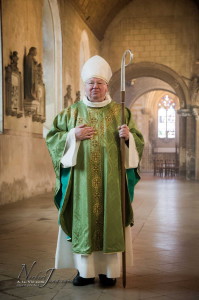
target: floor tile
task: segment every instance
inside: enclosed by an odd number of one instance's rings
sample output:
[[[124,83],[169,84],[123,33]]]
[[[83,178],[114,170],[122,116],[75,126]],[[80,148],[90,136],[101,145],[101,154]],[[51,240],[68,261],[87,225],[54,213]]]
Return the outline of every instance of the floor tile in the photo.
[[[133,205],[135,218],[135,224],[132,228],[134,267],[127,267],[127,285],[125,290],[122,286],[122,279],[118,279],[116,287],[103,289],[96,278],[96,284],[83,287],[74,287],[71,282],[55,284],[48,283],[45,287],[17,287],[17,278],[24,263],[29,269],[33,262],[36,261],[35,272],[43,271],[54,267],[54,258],[57,239],[57,210],[54,206],[52,193],[35,197],[1,207],[0,214],[0,236],[1,240],[0,249],[0,299],[5,300],[21,299],[34,300],[60,300],[65,299],[70,300],[83,299],[112,300],[123,299],[176,300],[199,300],[199,258],[198,254],[199,244],[199,204],[198,197],[199,183],[177,179],[164,179],[142,174],[142,179],[136,187]],[[74,269],[59,269],[53,273],[53,280],[71,281],[78,271]]]

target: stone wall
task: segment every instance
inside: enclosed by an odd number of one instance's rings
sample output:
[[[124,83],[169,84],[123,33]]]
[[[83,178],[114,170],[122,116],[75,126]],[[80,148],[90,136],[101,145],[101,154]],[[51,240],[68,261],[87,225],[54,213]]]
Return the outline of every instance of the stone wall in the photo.
[[[102,43],[102,55],[109,61],[114,72],[120,68],[121,59],[123,52],[127,49],[131,49],[134,54],[134,63],[145,61],[163,64],[175,70],[179,75],[190,78],[195,60],[198,59],[199,51],[198,37],[199,35],[199,22],[198,10],[196,6],[192,1],[186,0],[161,0],[161,5],[159,0],[134,0],[119,13],[111,23],[106,31],[105,37]]]
[[[54,187],[55,177],[50,157],[43,136],[43,124],[38,122],[33,122],[31,117],[23,115],[20,119],[12,116],[6,116],[4,108],[4,132],[0,136],[0,204],[18,201],[18,200],[47,192],[52,191]],[[43,1],[39,0],[2,0],[3,29],[3,70],[10,62],[9,56],[11,51],[17,51],[19,56],[18,67],[23,76],[23,60],[24,54],[28,52],[29,48],[33,46],[37,48],[37,53],[36,60],[42,63],[42,55],[43,51],[42,38],[42,17]],[[81,37],[82,32],[86,30],[89,40],[89,46],[91,55],[97,54],[99,49],[99,42],[87,27],[74,9],[68,2],[60,0],[59,2],[63,42],[63,84],[62,99],[65,92],[65,86],[69,84],[72,86],[72,96],[75,101],[75,92],[79,90],[80,84],[79,78],[80,70],[80,61],[79,56]],[[5,82],[5,73],[4,75],[4,84]],[[4,93],[4,102],[6,100]]]
[[[48,191],[52,191],[53,172],[45,142],[42,136],[43,124],[39,122],[33,122],[31,116],[24,115],[20,118],[12,116],[7,116],[5,112],[6,107],[5,84],[5,71],[4,73],[4,117],[3,134],[0,135],[0,172],[1,176],[0,181],[0,204],[3,204],[20,200],[27,197]],[[29,49],[33,46],[37,48],[37,53],[36,60],[42,63],[42,13],[43,1],[37,0],[12,0],[10,1],[2,0],[2,27],[3,49],[3,71],[10,62],[10,52],[14,51],[18,51],[18,68],[22,75],[22,80],[24,77],[23,62],[25,54],[28,54]],[[22,100],[23,98],[23,79],[22,81]]]
[[[63,50],[63,94],[67,93],[66,92],[66,86],[71,84],[72,92],[72,97],[74,101],[76,92],[76,91],[80,90],[80,74],[81,70],[80,61],[80,52],[81,38],[82,32],[86,31],[88,38],[88,47],[90,51],[90,56],[94,55],[99,54],[99,49],[100,43],[99,41],[88,28],[72,5],[71,5],[69,1],[65,0],[59,0],[60,8],[60,13],[62,25]]]
[[[193,114],[191,106],[199,106],[198,102],[193,102],[192,97],[191,86],[193,83],[193,76],[197,74],[195,70],[198,65],[199,49],[199,44],[198,40],[199,32],[199,18],[198,9],[194,1],[184,0],[162,0],[161,5],[159,0],[133,0],[116,16],[107,29],[101,48],[102,55],[109,61],[114,73],[113,79],[113,84],[116,88],[114,81],[117,83],[121,60],[123,54],[126,49],[131,49],[134,54],[133,65],[126,68],[126,79],[130,81],[139,78],[141,83],[142,76],[147,76],[146,73],[140,76],[140,69],[137,77],[133,71],[136,65],[141,69],[141,65],[148,64],[158,65],[160,69],[163,67],[169,68],[170,72],[175,72],[185,89],[186,98],[182,101],[182,96],[175,88],[180,86],[174,77],[172,82],[168,82],[167,79],[169,72],[165,72],[165,77],[160,79],[168,83],[171,87],[165,89],[172,92],[172,88],[179,98],[180,104],[180,109],[184,106],[190,108],[189,114]],[[189,129],[194,134],[196,141],[196,128],[194,120],[190,125],[187,119],[186,126],[186,131],[179,134],[180,162],[180,168],[184,170],[181,174],[190,179],[198,179],[197,175],[199,162],[198,157],[198,150],[197,146],[189,141],[190,136]],[[181,140],[185,138],[186,148],[181,147]],[[159,78],[157,73],[150,76],[154,78]],[[151,90],[150,84],[147,91]],[[127,74],[131,68],[132,72]],[[114,96],[117,98],[117,91]],[[134,93],[134,85],[132,93]]]
[[[0,171],[1,175],[0,196],[0,205],[20,200],[36,195],[52,191],[54,182],[54,176],[53,171],[44,139],[40,137],[27,135],[27,136],[18,134],[13,132],[12,134],[6,134],[0,135],[0,147],[1,159],[0,164],[1,168]]]
[[[24,55],[27,55],[29,50],[32,46],[37,48],[37,54],[36,59],[38,62],[42,62],[42,7],[43,1],[37,0],[13,0],[9,1],[3,0],[2,3],[2,27],[3,49],[3,70],[10,62],[10,52],[17,51],[19,59],[18,62],[18,68],[24,78],[23,69],[23,65]],[[30,118],[23,117],[16,120],[16,118],[9,116],[4,115],[4,129],[15,130],[27,133],[27,132],[42,133],[42,124],[37,122],[32,122]],[[4,95],[4,107],[6,107],[5,98],[5,92]],[[4,92],[5,90],[5,79],[4,81]],[[23,87],[22,90],[23,93]]]

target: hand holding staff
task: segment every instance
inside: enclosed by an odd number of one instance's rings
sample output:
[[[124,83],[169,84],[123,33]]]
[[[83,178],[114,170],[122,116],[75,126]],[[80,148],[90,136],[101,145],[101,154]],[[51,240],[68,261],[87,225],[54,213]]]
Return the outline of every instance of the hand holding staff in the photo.
[[[126,50],[123,55],[121,63],[121,103],[122,107],[121,120],[121,128],[125,123],[125,67],[130,64],[133,58],[133,54],[130,50]],[[120,140],[121,160],[121,195],[122,215],[123,226],[124,240],[124,245],[125,243],[125,193],[125,137],[121,137]],[[123,279],[123,286],[125,289],[126,285],[126,254],[125,249],[122,255],[122,259]],[[129,54],[130,56],[130,60],[128,64],[125,63],[126,55]]]

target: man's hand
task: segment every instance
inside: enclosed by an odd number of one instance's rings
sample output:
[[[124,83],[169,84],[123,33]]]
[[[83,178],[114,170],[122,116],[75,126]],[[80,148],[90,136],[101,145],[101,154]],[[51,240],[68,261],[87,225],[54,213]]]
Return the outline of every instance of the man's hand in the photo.
[[[81,124],[83,125],[80,125],[75,128],[75,132],[76,140],[79,141],[92,138],[95,132],[94,128],[92,127],[87,127],[87,125],[85,124]]]
[[[129,140],[129,129],[127,125],[125,124],[123,125],[122,125],[118,127],[119,133],[119,137],[121,138],[125,138],[125,141]]]

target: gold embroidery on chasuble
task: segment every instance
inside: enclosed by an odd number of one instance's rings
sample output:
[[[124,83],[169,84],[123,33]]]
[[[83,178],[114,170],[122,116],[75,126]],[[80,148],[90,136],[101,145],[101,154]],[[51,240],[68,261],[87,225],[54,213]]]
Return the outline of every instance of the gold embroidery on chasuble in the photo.
[[[88,108],[89,125],[95,129],[96,133],[90,141],[90,165],[91,179],[92,201],[92,212],[93,220],[92,218],[93,226],[92,236],[93,244],[93,251],[99,251],[103,249],[103,221],[104,217],[103,188],[103,158],[101,142],[104,131],[102,131],[103,119],[103,114],[100,113],[100,109],[92,109]]]
[[[74,109],[71,108],[71,118],[75,120],[77,119],[78,112],[76,108]]]
[[[82,125],[86,123],[83,118],[79,117],[77,119],[77,125],[76,123],[77,126]]]
[[[105,112],[104,109],[88,108],[88,115],[89,125],[95,129],[96,133],[90,141],[90,167],[92,198],[93,232],[92,230],[93,247],[93,251],[99,251],[103,250],[103,239],[104,217],[104,168],[104,148],[108,147],[107,142],[111,142],[109,144],[115,143],[115,139],[114,135],[109,135],[109,140],[107,141],[107,136],[105,139],[105,130],[110,127],[114,120],[120,118],[120,107],[117,106],[112,108]]]
[[[90,127],[93,127],[95,132],[92,138],[84,141],[80,144],[77,160],[77,164],[74,168],[73,209],[72,240],[73,249],[74,253],[84,253],[89,254],[95,251],[103,251],[108,253],[120,248],[115,247],[115,241],[122,238],[122,234],[120,234],[120,227],[115,232],[115,226],[111,226],[116,223],[116,229],[120,224],[117,217],[111,215],[113,198],[117,205],[118,201],[119,189],[115,176],[117,179],[118,165],[118,154],[119,140],[117,127],[120,123],[120,109],[115,108],[115,104],[111,104],[107,107],[100,108],[80,107],[78,113],[74,122],[74,126],[78,126],[81,124],[85,124]],[[116,187],[109,195],[107,186],[112,186]],[[76,114],[73,110],[71,117]],[[113,237],[117,231],[116,238]],[[103,234],[106,229],[106,235]],[[104,210],[106,206],[106,213]]]

